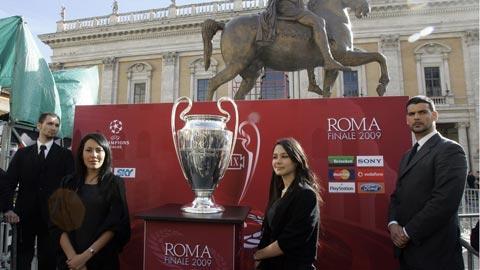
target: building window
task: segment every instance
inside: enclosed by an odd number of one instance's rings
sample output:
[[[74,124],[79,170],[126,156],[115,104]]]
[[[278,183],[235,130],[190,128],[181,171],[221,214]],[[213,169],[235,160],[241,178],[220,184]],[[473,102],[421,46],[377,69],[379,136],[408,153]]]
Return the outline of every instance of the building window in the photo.
[[[426,95],[430,97],[435,97],[442,96],[441,82],[440,73],[440,68],[438,67],[425,67],[424,70],[425,83]]]
[[[283,99],[288,98],[289,88],[289,84],[288,77],[287,73],[281,71],[277,71],[272,69],[266,68],[265,73],[263,77],[261,77],[260,98],[263,99]]]
[[[358,97],[359,95],[358,73],[356,70],[355,70],[351,70],[353,71],[343,71],[343,83],[344,91],[343,96],[346,97]]]
[[[419,94],[426,95],[432,97],[442,97],[451,94],[449,68],[449,56],[451,49],[446,45],[438,43],[427,43],[419,46],[415,49],[416,61],[416,67],[418,82]]]
[[[247,100],[270,99],[280,99],[289,98],[289,85],[288,74],[289,73],[266,68],[260,77],[256,81],[254,85],[250,91],[246,94],[245,99]],[[238,74],[231,82],[231,87],[233,97],[240,87],[242,79]]]
[[[128,97],[128,103],[149,103],[150,101],[151,76],[152,72],[152,68],[149,64],[144,62],[139,62],[141,63],[136,63],[130,66],[127,71],[128,83],[128,91],[127,89]]]
[[[190,98],[196,101],[202,101],[206,100],[207,94],[208,84],[208,80],[216,75],[218,63],[213,57],[209,60],[211,61],[210,67],[206,72],[204,69],[204,63],[203,58],[198,58],[193,61],[189,64],[190,72],[191,76],[190,77]]]
[[[141,103],[145,103],[145,97],[146,87],[146,83],[135,83],[134,86],[134,91],[133,95],[134,95],[133,99],[133,103],[136,104]]]
[[[207,100],[207,95],[208,83],[209,79],[198,79],[197,82],[196,97],[196,101],[203,101]]]
[[[339,77],[335,84],[336,84],[338,88],[338,92],[337,96],[342,97],[351,97],[368,96],[367,88],[366,65],[356,66],[357,67],[350,66],[351,71],[343,71],[339,73]],[[356,52],[369,52],[362,48],[356,47],[352,49]]]

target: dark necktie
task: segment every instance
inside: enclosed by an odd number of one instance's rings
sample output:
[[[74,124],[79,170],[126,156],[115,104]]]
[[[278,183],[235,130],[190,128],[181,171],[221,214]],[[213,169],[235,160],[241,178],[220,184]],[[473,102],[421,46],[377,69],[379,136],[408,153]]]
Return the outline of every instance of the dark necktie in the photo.
[[[413,158],[417,152],[417,150],[419,146],[418,142],[417,144],[416,142],[412,149],[409,155],[408,159],[407,164],[410,163],[410,162]]]
[[[40,148],[39,157],[40,161],[43,161],[41,162],[45,161],[45,157],[46,159],[45,154],[46,147],[45,145],[41,145]]]

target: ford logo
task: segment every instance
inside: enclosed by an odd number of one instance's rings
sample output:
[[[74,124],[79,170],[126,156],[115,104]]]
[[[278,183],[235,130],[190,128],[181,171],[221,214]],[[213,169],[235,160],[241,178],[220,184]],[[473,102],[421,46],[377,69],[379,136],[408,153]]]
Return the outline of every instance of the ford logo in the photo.
[[[382,186],[378,184],[368,183],[370,184],[365,184],[361,185],[361,190],[365,192],[376,192],[381,190],[382,188]]]

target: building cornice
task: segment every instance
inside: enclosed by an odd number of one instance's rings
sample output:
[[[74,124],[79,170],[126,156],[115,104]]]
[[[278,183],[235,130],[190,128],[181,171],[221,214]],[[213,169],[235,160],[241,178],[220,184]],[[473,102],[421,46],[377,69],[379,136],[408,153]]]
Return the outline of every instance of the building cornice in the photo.
[[[69,24],[82,21],[87,22],[92,20],[105,22],[97,26],[97,23],[85,23],[85,26],[46,34],[38,35],[41,40],[52,48],[57,48],[123,41],[136,40],[155,39],[170,36],[186,36],[199,33],[201,30],[201,24],[207,18],[213,18],[218,21],[224,22],[228,22],[231,18],[243,15],[254,14],[261,12],[263,7],[249,7],[239,10],[220,10],[214,13],[188,14],[174,17],[164,16],[157,19],[150,17],[144,20],[132,20],[132,22],[108,24],[107,16],[101,17],[94,17],[62,22]],[[421,5],[409,5],[405,2],[381,3],[376,2],[372,6],[372,11],[367,18],[360,19],[350,16],[355,30],[355,34],[361,34],[362,30],[354,26],[358,25],[369,24],[368,21],[377,20],[382,18],[386,18],[448,14],[459,14],[468,13],[477,14],[477,25],[478,23],[478,13],[479,7],[478,0],[436,0],[432,1],[426,1]],[[135,14],[154,14],[153,11],[143,11],[135,12]],[[127,18],[133,18],[133,13],[118,14]],[[220,5],[221,2],[203,3],[202,5]],[[385,30],[385,25],[381,27]],[[196,6],[194,4],[188,6]],[[370,28],[370,36],[372,32]]]

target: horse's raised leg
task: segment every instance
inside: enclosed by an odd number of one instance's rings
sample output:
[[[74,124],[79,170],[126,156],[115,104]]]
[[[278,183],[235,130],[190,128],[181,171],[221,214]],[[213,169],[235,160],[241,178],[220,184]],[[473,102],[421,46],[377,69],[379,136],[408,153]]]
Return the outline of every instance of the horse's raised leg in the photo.
[[[308,68],[307,70],[308,78],[309,82],[308,91],[316,93],[321,96],[322,95],[323,95],[322,89],[317,85],[315,77],[314,69],[312,68]]]
[[[379,63],[381,70],[381,76],[379,80],[379,84],[376,90],[379,96],[383,96],[386,92],[386,88],[390,80],[386,63],[386,59],[384,55],[380,53],[376,52],[365,52],[345,51],[340,60],[343,65],[350,66],[356,66],[363,65],[368,63],[375,62]]]
[[[264,65],[260,62],[256,61],[240,74],[242,78],[242,81],[239,88],[234,97],[235,101],[236,100],[242,99],[241,100],[245,99],[245,96],[250,92],[254,85],[257,79],[260,75],[260,71],[263,66]]]
[[[331,89],[338,75],[339,71],[337,70],[325,70],[325,73],[323,85],[323,97],[330,97],[331,95]]]
[[[232,79],[239,74],[244,70],[246,65],[239,61],[239,62],[235,63],[227,64],[226,68],[221,71],[212,78],[209,80],[208,85],[207,96],[207,100],[213,100],[213,98],[214,94],[218,87]]]

